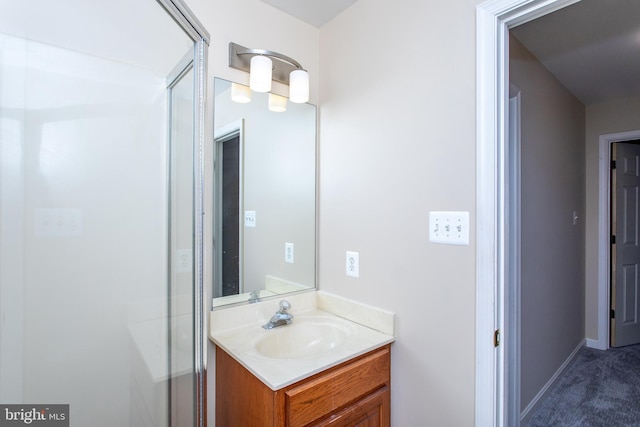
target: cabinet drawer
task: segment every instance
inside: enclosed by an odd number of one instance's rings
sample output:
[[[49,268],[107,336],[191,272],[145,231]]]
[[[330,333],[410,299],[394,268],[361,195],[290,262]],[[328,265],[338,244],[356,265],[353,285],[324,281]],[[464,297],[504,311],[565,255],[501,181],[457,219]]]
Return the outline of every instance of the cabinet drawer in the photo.
[[[390,396],[389,386],[385,386],[334,414],[317,422],[315,422],[309,427],[389,427],[390,415],[389,416]]]
[[[390,349],[386,347],[380,350],[354,362],[323,375],[314,380],[308,381],[298,386],[294,386],[285,390],[285,398],[287,425],[291,427],[304,426],[366,395],[388,383],[390,378]]]

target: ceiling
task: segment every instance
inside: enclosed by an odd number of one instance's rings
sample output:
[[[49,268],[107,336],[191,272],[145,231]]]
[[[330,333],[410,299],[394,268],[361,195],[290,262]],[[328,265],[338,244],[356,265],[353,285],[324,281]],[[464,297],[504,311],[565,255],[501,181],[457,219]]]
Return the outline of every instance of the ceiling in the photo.
[[[353,4],[357,0],[260,0],[263,2],[273,6],[293,16],[318,28],[331,20],[344,10]]]
[[[511,31],[545,66],[569,90],[586,105],[613,99],[640,95],[640,0],[583,0],[578,3],[515,28]]]
[[[617,98],[640,96],[640,0],[583,0],[575,4],[512,29],[512,33],[578,98],[586,105]],[[319,28],[358,0],[260,0]]]

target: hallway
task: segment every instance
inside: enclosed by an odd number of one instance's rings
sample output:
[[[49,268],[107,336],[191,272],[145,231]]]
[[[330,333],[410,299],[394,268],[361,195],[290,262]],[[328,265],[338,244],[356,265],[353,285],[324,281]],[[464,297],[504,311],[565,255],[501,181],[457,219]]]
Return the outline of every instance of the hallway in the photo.
[[[615,348],[604,351],[583,347],[577,354],[575,359],[561,376],[537,409],[531,415],[528,423],[522,425],[529,427],[549,427],[553,426],[572,427],[605,427],[640,426],[640,345]]]

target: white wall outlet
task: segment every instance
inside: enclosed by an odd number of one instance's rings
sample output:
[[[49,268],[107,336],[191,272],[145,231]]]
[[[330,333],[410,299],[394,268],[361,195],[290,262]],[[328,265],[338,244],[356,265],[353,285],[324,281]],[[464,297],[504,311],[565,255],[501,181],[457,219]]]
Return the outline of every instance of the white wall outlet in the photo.
[[[346,275],[352,277],[359,277],[359,252],[346,251]]]
[[[245,227],[250,228],[255,228],[256,226],[256,211],[245,211],[244,221],[245,223]]]
[[[457,245],[469,245],[469,212],[429,212],[429,240],[434,243]]]
[[[285,262],[290,263],[294,263],[294,244],[292,243],[285,243]]]
[[[174,269],[175,273],[190,273],[192,270],[192,265],[193,261],[192,254],[192,249],[176,249],[175,252],[175,258]]]

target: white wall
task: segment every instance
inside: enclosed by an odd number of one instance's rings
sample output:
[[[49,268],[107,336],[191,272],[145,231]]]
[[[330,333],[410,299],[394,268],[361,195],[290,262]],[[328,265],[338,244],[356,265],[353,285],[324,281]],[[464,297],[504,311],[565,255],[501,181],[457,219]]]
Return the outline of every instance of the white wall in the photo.
[[[598,341],[598,285],[597,281],[598,249],[598,204],[599,196],[598,192],[599,144],[599,135],[629,131],[640,130],[640,117],[638,113],[640,109],[640,98],[635,97],[610,101],[586,106],[586,158],[585,162],[586,172],[586,251],[585,255],[586,299],[586,337]]]
[[[211,35],[211,44],[209,50],[209,64],[207,84],[209,89],[208,108],[212,108],[213,91],[213,76],[248,85],[249,81],[248,73],[228,67],[228,43],[234,42],[249,48],[265,49],[275,51],[294,58],[310,72],[310,103],[317,104],[319,83],[318,70],[319,59],[318,54],[319,33],[318,29],[278,10],[258,0],[189,0],[185,1]],[[274,82],[273,91],[283,95],[288,95],[288,87],[279,83]],[[212,111],[208,117],[212,117]]]
[[[584,222],[580,220],[573,225],[573,211],[580,218],[584,217],[585,172],[584,168],[585,106],[559,83],[515,37],[510,37],[510,82],[521,90],[521,309],[519,314],[521,321],[521,410],[527,406],[584,338]]]
[[[475,7],[480,1],[361,0],[321,29],[320,136],[320,289],[396,312],[397,317],[396,342],[392,347],[392,426],[470,426],[474,424],[475,342],[475,137]],[[439,210],[470,211],[472,224],[470,246],[437,245],[428,242],[428,212]],[[344,276],[346,250],[360,252],[360,277],[355,279]]]
[[[151,70],[159,71],[162,76],[168,74],[175,65],[175,52],[184,52],[184,32],[158,3],[141,0],[99,0],[89,3],[83,0],[61,0],[54,3],[47,0],[26,0],[16,2],[5,2],[2,6],[4,11],[0,17],[0,32],[37,41],[106,59],[110,59]],[[158,44],[165,48],[162,55],[157,48],[152,48]],[[141,22],[141,15],[146,18]]]

